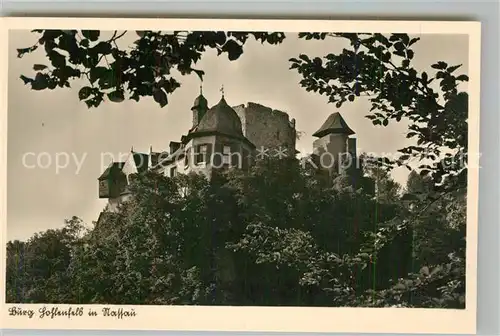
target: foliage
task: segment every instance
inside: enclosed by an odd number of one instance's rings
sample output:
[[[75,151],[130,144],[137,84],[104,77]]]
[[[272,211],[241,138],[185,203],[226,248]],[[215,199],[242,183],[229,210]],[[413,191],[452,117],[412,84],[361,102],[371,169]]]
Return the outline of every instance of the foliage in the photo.
[[[397,232],[402,213],[408,218],[408,211],[399,200],[379,202],[370,192],[335,182],[343,176],[335,176],[327,183],[320,174],[310,174],[295,159],[261,160],[247,172],[236,170],[214,175],[210,182],[200,175],[180,175],[172,179],[150,171],[138,176],[130,187],[134,198],[123,205],[119,213],[103,213],[94,229],[79,238],[68,234],[68,228],[36,235],[23,247],[21,242],[8,243],[8,302],[51,302],[129,304],[180,304],[362,306],[396,305],[433,306],[460,306],[464,293],[464,273],[459,272],[463,255],[457,255],[450,260],[447,255],[462,249],[463,232],[453,235],[457,228],[449,218],[456,218],[463,226],[463,220],[452,206],[428,208],[441,239],[450,239],[443,249],[441,240],[431,240],[424,231],[414,230],[421,236],[414,240],[428,245],[412,254],[412,232]],[[425,262],[421,269],[438,267],[425,278],[412,270],[412,259]],[[427,250],[442,251],[446,258],[426,259]],[[386,228],[382,243],[373,241],[373,237],[380,239],[381,228]],[[401,289],[401,281],[407,285],[410,280],[413,287]],[[449,199],[445,204],[461,204]],[[416,291],[426,296],[416,298]]]
[[[340,53],[311,58],[304,54],[290,60],[292,68],[302,76],[300,84],[305,89],[325,96],[339,108],[346,103],[351,103],[359,99],[368,99],[372,108],[366,116],[376,126],[388,126],[390,122],[408,122],[407,138],[414,140],[413,144],[399,150],[401,154],[398,158],[380,158],[376,173],[383,176],[382,168],[390,170],[397,166],[405,166],[412,171],[411,162],[421,162],[417,169],[424,179],[419,179],[413,170],[402,202],[409,204],[409,211],[395,217],[391,225],[382,227],[367,236],[371,237],[369,245],[371,253],[382,250],[393,240],[411,234],[414,247],[412,268],[434,262],[440,265],[439,269],[447,269],[450,276],[447,288],[455,288],[460,292],[459,299],[455,300],[454,307],[463,305],[465,256],[456,257],[451,264],[447,258],[465,249],[465,216],[467,181],[468,95],[465,89],[468,75],[455,73],[462,65],[450,65],[440,60],[431,65],[427,71],[418,71],[411,65],[415,54],[413,47],[421,38],[400,34],[385,35],[379,34],[335,33],[300,33],[299,38],[322,40],[330,38],[342,39],[349,42],[349,46]],[[402,304],[389,301],[397,294],[393,291],[380,291],[378,305]],[[385,187],[385,196],[394,195],[397,187],[378,183],[378,187]],[[408,279],[408,293],[414,293],[419,285]],[[424,306],[444,306],[443,302],[427,300]],[[451,296],[450,290],[445,290],[440,294]],[[435,282],[433,277],[422,283]],[[362,304],[372,304],[376,301],[366,301]],[[410,273],[409,278],[416,277]]]
[[[26,242],[15,241],[7,243],[7,267],[6,271],[7,295],[8,300],[19,301],[29,303],[49,302],[58,303],[68,302],[70,293],[67,287],[71,275],[69,269],[73,256],[72,251],[79,243],[85,229],[80,219],[74,217],[67,221],[64,228],[56,230],[51,230],[35,235]]]
[[[329,33],[300,33],[300,37],[310,39],[340,38],[349,41],[350,47],[337,54],[331,53],[322,57],[311,58],[304,54],[292,59],[290,68],[296,70],[303,78],[299,83],[308,91],[313,91],[325,96],[339,108],[346,102],[353,102],[363,97],[371,102],[371,109],[367,116],[376,126],[387,126],[391,121],[398,122],[403,120],[409,122],[407,137],[416,141],[415,145],[408,146],[399,150],[401,154],[398,159],[384,158],[383,163],[390,169],[397,165],[410,167],[411,159],[430,160],[433,164],[421,164],[418,169],[423,175],[432,174],[436,184],[443,184],[445,178],[460,186],[466,185],[467,142],[468,94],[460,88],[461,83],[469,81],[465,74],[455,74],[461,65],[450,65],[443,61],[438,61],[430,66],[430,72],[425,71],[419,72],[411,65],[415,54],[413,47],[419,40],[419,36],[412,38],[406,34],[392,34],[387,37],[381,34]]]
[[[363,298],[362,305],[370,307],[416,307],[443,308],[452,308],[457,309],[465,307],[465,263],[463,257],[457,257],[451,254],[448,262],[434,266],[431,270],[426,265],[417,273],[411,273],[404,279],[399,279],[390,288],[378,291],[368,291],[367,295]]]
[[[203,79],[204,70],[194,68],[204,52],[211,49],[216,51],[219,55],[225,54],[230,61],[236,61],[241,55],[246,42],[251,36],[262,43],[279,44],[284,38],[284,34],[279,32],[272,33],[258,32],[190,31],[159,32],[149,31],[136,31],[137,38],[131,48],[118,47],[119,41],[128,31],[114,31],[111,37],[97,30],[34,30],[33,32],[39,35],[38,41],[30,47],[18,49],[18,58],[33,52],[42,47],[50,64],[35,64],[33,68],[35,75],[31,78],[21,74],[21,79],[34,90],[43,90],[70,87],[72,80],[86,78],[86,85],[79,90],[78,97],[90,108],[99,106],[106,98],[113,102],[121,102],[128,98],[137,101],[144,97],[152,97],[162,108],[168,104],[168,96],[181,86],[172,72],[176,70],[177,74],[182,76],[194,73]]]

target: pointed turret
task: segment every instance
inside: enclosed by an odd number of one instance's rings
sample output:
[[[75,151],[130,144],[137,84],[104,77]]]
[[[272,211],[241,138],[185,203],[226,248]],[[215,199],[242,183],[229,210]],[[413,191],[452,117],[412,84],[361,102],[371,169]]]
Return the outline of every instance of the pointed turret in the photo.
[[[332,171],[336,170],[340,173],[340,168],[344,166],[341,162],[347,163],[346,159],[350,158],[352,163],[356,156],[356,139],[348,137],[356,133],[347,125],[347,124],[340,114],[337,112],[332,114],[331,114],[323,124],[313,135],[318,138],[313,143],[313,153],[322,157],[324,166]]]
[[[208,103],[207,99],[203,96],[202,87],[201,85],[200,88],[200,94],[195,100],[191,109],[193,116],[193,123],[192,128],[196,127],[199,123],[208,110]]]
[[[347,136],[354,134],[354,131],[351,130],[345,121],[340,114],[337,112],[330,115],[324,123],[313,135],[314,136],[320,138],[328,134],[343,134]]]
[[[242,125],[240,118],[232,107],[228,105],[223,94],[220,101],[209,109],[203,118],[199,123],[195,133],[201,133],[214,132],[235,138],[243,138]]]

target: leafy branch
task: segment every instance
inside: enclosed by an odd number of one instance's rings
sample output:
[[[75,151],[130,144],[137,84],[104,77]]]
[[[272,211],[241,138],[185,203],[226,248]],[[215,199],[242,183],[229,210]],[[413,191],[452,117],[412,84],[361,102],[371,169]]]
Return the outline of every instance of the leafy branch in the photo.
[[[94,30],[33,30],[40,36],[36,44],[28,48],[18,49],[18,57],[34,52],[42,45],[51,66],[36,64],[33,69],[36,73],[34,77],[20,76],[24,83],[37,91],[69,87],[75,79],[85,78],[89,84],[79,89],[78,96],[90,108],[99,106],[106,99],[117,103],[129,99],[137,101],[144,97],[152,97],[161,108],[168,104],[168,96],[181,86],[171,71],[175,70],[182,76],[194,73],[202,80],[205,72],[193,67],[201,58],[203,53],[209,49],[216,49],[219,55],[225,54],[230,61],[236,61],[242,54],[244,45],[250,36],[262,43],[277,44],[282,42],[285,37],[284,33],[238,32],[212,32],[180,31],[170,32],[136,31],[138,37],[131,48],[120,48],[117,41],[127,34],[127,30],[122,32],[114,31],[110,38],[104,38],[101,31]]]
[[[384,158],[384,166],[388,169],[398,166],[410,167],[411,159],[434,161],[434,165],[422,164],[417,168],[424,174],[431,174],[438,185],[451,175],[457,175],[464,167],[467,161],[467,135],[468,93],[459,90],[459,85],[469,80],[465,74],[454,74],[461,65],[449,65],[442,60],[431,65],[432,75],[424,71],[419,73],[411,65],[414,55],[413,46],[419,41],[419,37],[412,38],[406,34],[392,34],[388,37],[381,34],[333,33],[300,33],[299,37],[307,39],[316,39],[339,38],[349,41],[350,47],[337,54],[331,53],[323,57],[310,58],[304,54],[290,60],[290,69],[296,70],[302,77],[300,84],[307,91],[316,92],[327,97],[329,102],[340,108],[345,102],[352,102],[366,95],[371,105],[370,113],[366,116],[376,126],[388,126],[391,120],[398,122],[405,120],[410,122],[406,138],[415,140],[416,144],[400,149],[401,156],[397,159]],[[446,164],[454,157],[462,166]]]

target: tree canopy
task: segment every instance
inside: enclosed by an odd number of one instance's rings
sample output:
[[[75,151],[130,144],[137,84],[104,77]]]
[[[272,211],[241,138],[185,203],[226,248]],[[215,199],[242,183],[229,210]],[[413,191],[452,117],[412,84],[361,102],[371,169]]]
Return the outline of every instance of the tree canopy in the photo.
[[[284,33],[203,31],[186,31],[164,32],[143,31],[131,32],[138,35],[133,48],[120,48],[116,42],[125,35],[127,31],[120,32],[116,31],[110,36],[106,37],[104,33],[96,30],[34,30],[40,37],[34,45],[26,48],[18,49],[18,58],[43,47],[49,64],[35,64],[32,69],[37,73],[32,78],[22,75],[21,79],[34,90],[42,90],[69,87],[74,79],[86,79],[86,85],[79,90],[78,97],[90,108],[99,106],[106,98],[113,102],[121,102],[127,99],[138,101],[143,97],[150,96],[162,107],[168,105],[168,95],[173,93],[181,85],[172,72],[180,76],[194,73],[203,79],[204,70],[194,68],[196,64],[201,58],[204,51],[211,49],[216,50],[219,55],[227,56],[230,61],[236,60],[242,55],[245,42],[251,37],[263,43],[278,44],[285,38]]]
[[[306,306],[375,306],[464,307],[464,230],[465,224],[463,195],[451,195],[447,200],[428,208],[407,228],[402,223],[421,211],[396,198],[388,198],[360,185],[356,187],[337,181],[346,177],[339,174],[327,182],[321,174],[310,174],[294,159],[274,159],[259,162],[248,172],[236,170],[216,176],[210,181],[199,175],[181,175],[171,178],[152,172],[137,176],[131,187],[134,198],[123,205],[119,213],[104,212],[92,230],[83,233],[78,218],[68,221],[65,228],[36,235],[26,243],[10,242],[8,246],[7,296],[9,302],[153,304],[295,305]],[[417,174],[412,179],[424,179]]]

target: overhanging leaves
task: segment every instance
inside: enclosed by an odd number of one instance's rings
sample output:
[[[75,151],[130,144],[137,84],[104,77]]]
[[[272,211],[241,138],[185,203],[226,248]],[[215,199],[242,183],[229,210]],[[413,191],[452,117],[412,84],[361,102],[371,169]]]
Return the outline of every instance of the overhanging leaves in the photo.
[[[168,33],[148,31],[138,31],[134,33],[139,37],[132,48],[119,48],[117,42],[126,32],[113,31],[111,37],[97,30],[71,30],[67,31],[57,30],[32,30],[41,37],[33,47],[18,49],[18,57],[34,51],[42,45],[52,69],[43,68],[37,64],[35,71],[45,70],[50,82],[23,81],[28,85],[35,85],[34,89],[39,90],[70,86],[70,80],[84,77],[93,87],[93,91],[85,102],[90,107],[97,107],[109,93],[123,91],[126,98],[139,101],[141,97],[152,96],[161,108],[168,104],[168,96],[180,86],[178,81],[171,76],[171,70],[176,69],[184,76],[194,72],[202,81],[204,73],[203,69],[195,69],[194,66],[208,49],[215,49],[220,54],[227,54],[228,59],[232,61],[239,59],[243,52],[243,46],[250,36],[263,43],[278,44],[286,37],[283,33],[269,32],[243,32],[177,31]],[[153,89],[154,83],[160,83],[164,93]],[[112,94],[114,101],[121,101]]]
[[[321,58],[311,58],[303,53],[290,60],[290,68],[301,75],[300,85],[307,91],[324,95],[329,103],[335,104],[336,109],[347,103],[356,101],[355,97],[366,97],[371,105],[370,112],[367,116],[375,126],[387,126],[392,122],[409,122],[408,137],[416,142],[416,146],[406,147],[407,160],[400,160],[396,164],[407,165],[411,160],[431,159],[437,163],[442,149],[446,147],[456,152],[458,156],[464,157],[467,150],[467,93],[459,91],[458,85],[460,81],[467,81],[468,77],[464,74],[454,75],[461,65],[450,65],[444,61],[438,61],[430,65],[426,71],[418,72],[412,66],[412,60],[416,57],[412,48],[418,41],[419,37],[411,37],[406,34],[392,34],[387,37],[381,34],[329,33],[325,35],[318,33],[302,33],[298,36],[308,39],[342,39],[349,42],[351,48],[346,48],[336,54],[330,53]],[[441,184],[456,172],[457,166],[440,169],[429,169],[437,184]],[[431,86],[432,82],[439,84],[438,88]]]

